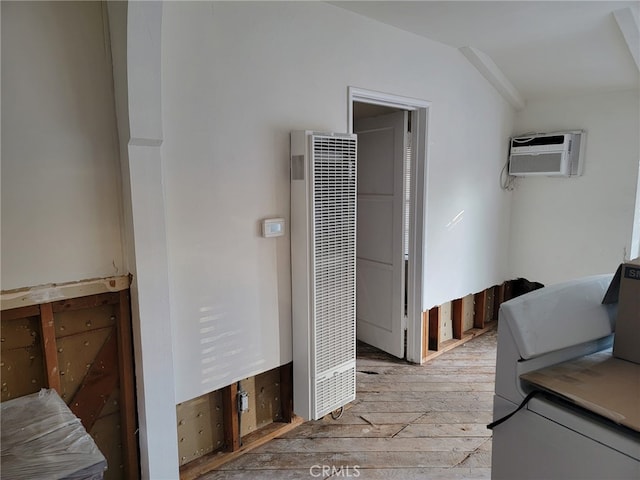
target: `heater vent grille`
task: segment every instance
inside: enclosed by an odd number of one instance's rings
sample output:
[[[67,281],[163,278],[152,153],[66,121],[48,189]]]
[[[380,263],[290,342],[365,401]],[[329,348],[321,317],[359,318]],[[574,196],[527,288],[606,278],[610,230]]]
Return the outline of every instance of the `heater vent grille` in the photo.
[[[315,354],[315,375],[319,376],[354,358],[355,352],[355,287],[356,175],[356,144],[355,139],[313,136],[313,165],[314,272]]]
[[[316,418],[320,418],[325,415],[342,406],[346,403],[355,399],[355,366],[352,362],[349,367],[343,371],[337,371],[332,376],[319,380],[316,385]]]

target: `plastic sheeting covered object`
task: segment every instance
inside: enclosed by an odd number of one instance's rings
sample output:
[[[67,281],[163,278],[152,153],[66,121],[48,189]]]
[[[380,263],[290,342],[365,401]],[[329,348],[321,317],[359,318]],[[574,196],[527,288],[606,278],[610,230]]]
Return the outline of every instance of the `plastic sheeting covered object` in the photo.
[[[43,389],[36,393],[0,403],[1,421],[0,455],[1,459],[1,478],[14,480],[21,479],[35,480],[40,479],[98,480],[103,478],[103,474],[107,467],[106,459],[100,451],[77,417],[70,410],[55,390]]]

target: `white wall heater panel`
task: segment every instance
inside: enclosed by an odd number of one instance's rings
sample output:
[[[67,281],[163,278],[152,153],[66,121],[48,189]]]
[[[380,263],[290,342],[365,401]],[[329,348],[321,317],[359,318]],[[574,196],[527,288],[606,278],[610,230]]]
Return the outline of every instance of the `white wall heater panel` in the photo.
[[[357,139],[355,135],[296,131],[291,133],[291,235],[292,275],[294,412],[306,419],[317,419],[355,399],[355,285],[357,181],[356,170]]]

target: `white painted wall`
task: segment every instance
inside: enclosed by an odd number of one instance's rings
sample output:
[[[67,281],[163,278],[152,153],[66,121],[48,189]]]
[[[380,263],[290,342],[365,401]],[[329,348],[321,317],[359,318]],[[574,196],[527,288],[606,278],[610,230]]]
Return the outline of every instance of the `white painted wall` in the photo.
[[[478,291],[506,279],[510,194],[500,191],[498,179],[512,125],[513,111],[459,51],[323,3],[310,2],[290,3],[164,3],[162,72],[164,140],[162,151],[164,166],[176,395],[178,403],[291,360],[290,237],[266,239],[259,236],[259,220],[271,216],[289,217],[289,133],[293,128],[345,132],[347,128],[347,86],[354,86],[431,101],[429,168],[424,308]]]
[[[121,235],[121,198],[119,180],[118,148],[109,53],[105,41],[101,3],[2,2],[2,182],[1,197],[2,257],[1,286],[3,290],[55,282],[62,282],[124,274]]]
[[[533,131],[556,131],[566,129],[583,129],[587,131],[587,142],[583,177],[559,178],[541,177],[520,179],[513,197],[510,250],[510,270],[513,277],[519,276],[549,284],[588,275],[612,272],[622,260],[624,252],[630,253],[640,150],[638,135],[640,128],[640,93],[636,90],[529,102],[524,110],[517,113],[513,133],[517,134]]]

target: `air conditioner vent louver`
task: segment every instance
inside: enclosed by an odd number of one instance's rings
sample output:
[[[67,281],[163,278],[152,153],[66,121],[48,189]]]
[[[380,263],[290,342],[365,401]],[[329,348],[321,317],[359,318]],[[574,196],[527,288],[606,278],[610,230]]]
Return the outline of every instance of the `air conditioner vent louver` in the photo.
[[[354,399],[355,395],[355,284],[357,179],[356,174],[356,137],[352,135],[320,134],[308,132],[292,132],[292,278],[294,346],[294,410],[303,417],[316,419]],[[296,158],[305,152],[305,165],[310,177],[304,182],[295,181]]]
[[[510,141],[509,164],[509,174],[516,176],[530,176],[534,175],[555,176],[578,176],[582,174],[586,135],[584,131],[569,131],[550,134],[541,133],[512,137]]]

